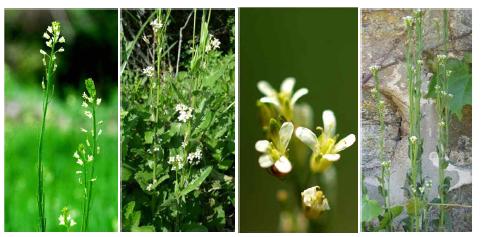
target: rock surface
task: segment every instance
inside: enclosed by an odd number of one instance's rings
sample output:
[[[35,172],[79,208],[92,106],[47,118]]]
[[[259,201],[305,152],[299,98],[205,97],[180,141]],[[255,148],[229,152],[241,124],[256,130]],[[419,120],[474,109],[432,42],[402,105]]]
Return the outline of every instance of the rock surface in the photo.
[[[380,173],[380,163],[378,159],[378,134],[379,124],[374,100],[369,91],[374,85],[368,68],[372,65],[380,65],[381,91],[386,104],[385,155],[392,163],[390,192],[392,205],[404,205],[407,201],[401,189],[405,182],[406,174],[409,168],[407,132],[408,134],[408,95],[407,80],[405,74],[404,49],[405,34],[402,17],[411,14],[411,10],[362,10],[362,43],[361,114],[362,134],[361,138],[362,146],[362,171],[369,196],[382,202],[377,190],[378,182],[376,178]],[[450,164],[446,174],[452,178],[449,199],[451,203],[463,204],[471,206],[472,168],[472,121],[471,106],[465,106],[462,121],[452,116],[450,127],[450,149],[449,158]],[[424,142],[422,160],[423,174],[433,181],[433,186],[429,193],[429,201],[437,196],[438,172],[436,146],[437,142],[437,120],[435,108],[432,100],[422,99],[422,117],[421,126]],[[470,10],[449,10],[450,34],[450,56],[460,58],[464,52],[472,52],[472,14]],[[427,10],[424,19],[424,56],[427,60],[432,55],[436,55],[441,49],[434,22],[442,20],[442,10]],[[472,231],[472,208],[450,208],[449,213],[452,220],[450,231]],[[425,67],[422,89],[426,91],[429,79],[429,68]],[[403,214],[396,222],[398,222],[407,215]],[[402,230],[399,222],[396,230]]]

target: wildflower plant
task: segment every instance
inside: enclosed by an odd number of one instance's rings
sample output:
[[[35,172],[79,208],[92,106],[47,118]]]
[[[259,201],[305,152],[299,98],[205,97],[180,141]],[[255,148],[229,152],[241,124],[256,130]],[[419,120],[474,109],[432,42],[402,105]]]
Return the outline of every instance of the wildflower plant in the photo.
[[[296,102],[308,93],[308,89],[302,88],[294,91],[296,79],[287,77],[282,83],[279,91],[273,89],[269,83],[265,81],[258,82],[257,87],[264,96],[258,100],[257,105],[260,111],[261,123],[266,139],[260,140],[254,144],[254,148],[261,153],[258,162],[260,167],[268,170],[270,174],[293,186],[299,193],[291,198],[287,191],[280,191],[283,195],[277,197],[283,210],[280,214],[280,227],[282,231],[307,231],[305,224],[308,219],[310,228],[318,228],[321,219],[330,209],[328,196],[321,187],[332,187],[332,183],[334,171],[332,164],[341,158],[340,152],[353,145],[356,139],[353,133],[342,139],[336,134],[336,119],[334,113],[329,110],[323,111],[323,127],[316,128],[321,132],[318,136],[307,127],[303,127],[310,123],[311,115],[310,110],[299,109],[308,105],[300,105]],[[311,158],[306,159],[305,152],[298,152],[308,148],[312,151]],[[286,203],[289,200],[299,200],[296,205],[292,206]],[[298,143],[292,141],[296,138]]]
[[[83,92],[82,96],[83,100],[81,107],[84,109],[83,114],[90,123],[90,128],[80,128],[80,132],[85,134],[85,141],[80,144],[75,152],[74,151],[73,157],[78,168],[76,175],[78,179],[78,183],[83,187],[82,216],[81,231],[87,231],[89,220],[89,214],[91,207],[93,192],[93,186],[97,178],[95,174],[95,162],[101,151],[98,140],[102,133],[102,129],[100,127],[104,122],[97,119],[96,112],[97,108],[100,106],[102,99],[97,97],[97,94],[94,81],[90,78],[85,80],[85,86],[87,92]]]
[[[65,52],[61,44],[65,43],[65,38],[61,34],[61,27],[59,22],[54,21],[51,24],[43,34],[43,38],[45,39],[46,50],[40,49],[40,52],[42,56],[42,62],[45,69],[45,73],[41,83],[43,91],[42,121],[39,141],[38,152],[37,171],[38,175],[37,196],[39,231],[46,232],[45,198],[43,178],[44,178],[43,169],[44,171],[43,162],[43,153],[44,137],[48,106],[52,98],[54,90],[54,75],[57,69],[57,53]]]
[[[123,213],[122,230],[130,231],[211,231],[234,230],[234,57],[232,52],[221,52],[221,46],[232,43],[219,40],[210,27],[212,10],[182,10],[158,9],[143,14],[150,14],[140,29],[132,28],[138,23],[123,19],[123,28],[138,31],[132,38],[125,37],[123,51],[126,56],[130,51],[129,45],[140,42],[142,50],[132,51],[129,57],[124,59],[125,69],[122,73],[122,108],[121,112],[122,130],[122,181]],[[184,29],[192,30],[193,36],[185,35]],[[179,29],[172,21],[183,21]],[[180,37],[175,39],[171,37],[172,32]],[[128,15],[135,14],[135,10],[129,10]]]
[[[423,141],[420,130],[421,113],[420,108],[422,76],[423,70],[423,62],[422,53],[424,45],[423,42],[423,30],[422,25],[424,12],[421,10],[416,10],[413,16],[405,17],[404,21],[406,28],[407,39],[406,44],[406,67],[408,83],[409,101],[409,149],[410,169],[407,175],[409,187],[407,189],[410,199],[408,204],[410,219],[410,229],[414,231],[419,231],[422,226],[423,210],[426,206],[426,201],[424,193],[422,189],[423,183],[421,160]]]

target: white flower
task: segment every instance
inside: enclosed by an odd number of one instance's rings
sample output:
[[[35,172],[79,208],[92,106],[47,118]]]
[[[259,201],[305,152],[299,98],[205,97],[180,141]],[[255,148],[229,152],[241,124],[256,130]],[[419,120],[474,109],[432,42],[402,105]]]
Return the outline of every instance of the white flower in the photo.
[[[150,66],[148,66],[142,70],[142,73],[148,77],[153,77],[154,75],[154,67]]]
[[[43,55],[46,55],[47,54],[44,50],[40,49],[40,53]]]
[[[62,47],[58,49],[57,52],[64,52],[64,48]]]
[[[187,142],[182,142],[181,146],[184,150],[188,144]]]
[[[86,101],[83,101],[82,103],[82,107],[87,108],[88,108],[88,103],[87,105]]]
[[[89,118],[90,119],[92,119],[93,116],[91,112],[89,111],[84,111],[85,116]]]
[[[80,159],[80,157],[77,151],[76,150],[73,156],[74,158],[79,159]]]
[[[85,129],[83,128],[80,128],[81,132],[85,133],[89,132]]]
[[[70,214],[70,210],[69,212],[68,208],[64,207],[61,212],[60,216],[58,217],[59,225],[64,226],[65,226],[68,228],[69,228],[77,224]]]
[[[77,174],[82,174],[82,171],[81,170],[77,170],[76,173]]]
[[[81,166],[85,163],[81,160],[83,159],[77,159],[76,163],[80,165]]]
[[[322,212],[330,210],[330,209],[327,198],[324,195],[319,186],[315,186],[304,190],[301,194],[303,207],[305,212],[305,215],[309,218],[315,218],[319,216]]]
[[[409,28],[413,26],[413,17],[411,16],[406,16],[402,18],[406,27]]]
[[[92,98],[90,98],[84,91],[82,95],[82,96],[85,100],[89,101],[89,104],[92,100]]]
[[[338,153],[354,144],[356,138],[354,134],[350,134],[337,142],[336,127],[336,119],[334,113],[329,110],[324,110],[322,118],[324,127],[319,137],[316,136],[310,129],[302,127],[297,127],[295,135],[313,151],[310,164],[312,171],[317,172],[322,172],[334,162],[340,159],[340,155]]]
[[[411,136],[409,139],[412,144],[415,144],[417,140],[418,140],[416,136]]]
[[[98,107],[101,103],[101,98],[97,98],[96,103]]]
[[[65,43],[65,39],[62,35],[62,37],[60,37],[58,42],[61,43]]]
[[[199,164],[200,161],[202,157],[202,152],[200,148],[197,148],[195,152],[189,153],[187,159],[189,163],[194,165]]]
[[[183,159],[181,155],[175,155],[177,156],[169,157],[168,164],[172,165],[171,171],[172,170],[179,170],[183,168],[184,164],[184,163]]]
[[[65,226],[65,219],[63,215],[61,214],[58,218],[59,222],[59,225]]]
[[[255,149],[259,152],[263,153],[258,160],[260,167],[265,168],[270,168],[276,176],[283,176],[289,173],[292,169],[291,163],[287,157],[287,150],[294,128],[293,124],[290,122],[286,122],[281,125],[278,136],[280,137],[276,143],[271,142],[267,140],[263,140],[257,141],[255,145]]]
[[[183,104],[177,104],[175,110],[179,113],[178,120],[184,123],[191,118],[192,118],[192,114],[193,108],[187,106]]]
[[[89,162],[93,161],[94,157],[92,155],[88,155],[88,157],[87,161]]]
[[[154,186],[150,183],[149,183],[146,188],[147,191],[151,191],[152,190],[152,186]]]
[[[279,92],[273,89],[269,83],[265,81],[258,82],[257,87],[265,96],[260,99],[260,102],[274,105],[277,110],[289,120],[295,104],[297,100],[308,93],[308,89],[302,88],[293,93],[293,89],[296,82],[294,78],[286,78],[282,83]]]
[[[445,55],[438,55],[436,56],[438,61],[441,63],[445,62],[447,58],[447,56]]]
[[[52,28],[52,26],[49,26],[48,25],[47,30],[49,33],[53,33]]]
[[[205,51],[208,52],[212,50],[218,49],[220,46],[221,42],[211,34],[209,34],[209,41],[207,45],[206,46],[206,47]]]
[[[93,178],[89,181],[94,182],[96,181],[96,178]]]
[[[97,136],[100,136],[102,133],[103,132],[102,129],[99,129]]]
[[[150,24],[152,27],[154,31],[155,32],[159,31],[162,27],[163,26],[162,22],[158,19],[155,19],[155,20],[150,23]]]
[[[376,74],[380,69],[381,67],[378,65],[373,65],[369,67],[369,71],[370,70],[372,74]]]

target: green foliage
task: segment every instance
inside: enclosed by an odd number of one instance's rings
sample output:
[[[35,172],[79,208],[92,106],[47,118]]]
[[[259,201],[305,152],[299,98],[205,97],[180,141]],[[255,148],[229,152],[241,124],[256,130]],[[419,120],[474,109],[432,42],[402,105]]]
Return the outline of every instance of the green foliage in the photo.
[[[121,112],[122,130],[122,173],[123,223],[122,230],[128,231],[234,231],[234,56],[231,52],[224,54],[214,49],[209,51],[197,50],[195,67],[181,67],[178,73],[170,69],[168,59],[161,54],[156,54],[151,73],[139,73],[150,66],[139,68],[128,62],[123,62],[126,68],[122,75],[122,108]],[[152,45],[145,45],[170,54],[175,53],[172,49],[170,39],[165,32],[170,30],[173,18],[169,10],[157,10],[146,19],[153,21],[158,20],[163,23],[162,28],[154,32],[156,42]],[[137,57],[138,52],[130,48],[122,47],[123,54],[130,54],[131,59]],[[209,11],[204,12],[206,26],[201,29],[207,31]],[[184,52],[189,50],[192,44],[181,45]],[[141,27],[140,32],[151,28],[152,24],[148,27]],[[199,49],[199,42],[195,42],[195,49]],[[183,61],[180,65],[188,65],[189,61]],[[179,18],[175,20],[185,22],[187,19]],[[205,31],[202,35],[209,35]]]
[[[365,195],[362,199],[362,222],[370,222],[374,220],[380,215],[381,215],[383,211],[379,203],[375,200],[369,199],[367,195]]]
[[[462,59],[451,58],[447,58],[446,69],[452,71],[452,72],[448,78],[448,92],[454,96],[450,101],[449,107],[449,111],[453,114],[460,120],[462,119],[462,110],[465,105],[471,105],[472,103],[472,59],[471,53],[466,53]],[[429,84],[428,91],[426,97],[435,99],[436,95],[435,91],[435,87],[437,84],[438,79],[439,80],[436,66],[434,76],[431,80]]]

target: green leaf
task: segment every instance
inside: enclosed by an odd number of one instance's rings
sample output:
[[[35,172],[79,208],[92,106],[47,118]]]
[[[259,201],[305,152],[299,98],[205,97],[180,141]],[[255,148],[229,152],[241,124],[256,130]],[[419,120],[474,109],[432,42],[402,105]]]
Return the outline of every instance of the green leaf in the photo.
[[[455,115],[460,121],[462,118],[462,110],[465,105],[472,105],[472,81],[471,64],[472,60],[471,58],[471,54],[465,54],[463,59],[459,60],[454,58],[448,58],[446,65],[446,70],[453,71],[448,79],[448,92],[454,96],[450,101],[449,108],[450,112]],[[436,96],[435,91],[435,87],[439,79],[437,76],[437,72],[435,71],[435,75],[431,80],[428,87],[428,91],[425,97],[434,99]]]
[[[207,232],[208,230],[209,229],[201,224],[196,224],[192,223],[190,224],[186,224],[181,227],[181,230],[184,232]]]
[[[407,214],[411,216],[420,215],[421,211],[422,211],[423,203],[419,198],[413,197],[410,199],[409,199],[406,205]]]
[[[209,175],[211,172],[213,167],[209,166],[200,173],[199,177],[190,183],[186,188],[181,191],[181,196],[184,196],[193,191],[199,188],[199,187]]]
[[[129,169],[125,167],[122,167],[122,171],[121,176],[123,182],[128,181],[132,175],[132,171]]]
[[[380,222],[378,230],[385,230],[389,229],[389,225],[391,225],[393,219],[400,215],[403,210],[403,206],[393,206],[395,207],[391,207],[388,211],[387,210],[384,214]]]
[[[147,131],[144,133],[145,143],[148,144],[152,144],[154,136],[154,132],[152,131]]]
[[[362,198],[362,221],[364,222],[368,222],[373,220],[379,216],[382,212],[382,209],[380,205],[376,200],[368,199],[367,195]]]

